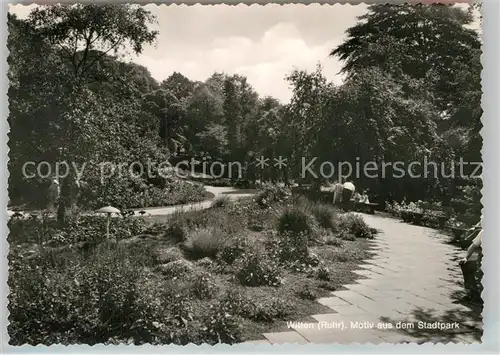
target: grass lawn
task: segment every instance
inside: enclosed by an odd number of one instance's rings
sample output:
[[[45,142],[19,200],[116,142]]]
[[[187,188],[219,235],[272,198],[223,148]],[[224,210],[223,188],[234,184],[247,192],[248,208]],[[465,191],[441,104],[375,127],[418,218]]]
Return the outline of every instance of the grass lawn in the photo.
[[[11,291],[9,298],[11,344],[64,343],[130,343],[141,344],[234,343],[262,338],[262,332],[287,330],[286,321],[307,320],[312,314],[325,313],[330,310],[316,302],[317,298],[325,296],[360,277],[353,272],[361,261],[370,257],[367,239],[372,238],[372,232],[359,217],[349,214],[340,214],[328,206],[292,197],[279,191],[264,191],[255,198],[234,202],[227,199],[216,200],[211,209],[164,216],[112,220],[111,231],[113,241],[103,241],[104,219],[76,220],[63,228],[44,222],[12,220],[9,240],[11,244],[9,283]]]

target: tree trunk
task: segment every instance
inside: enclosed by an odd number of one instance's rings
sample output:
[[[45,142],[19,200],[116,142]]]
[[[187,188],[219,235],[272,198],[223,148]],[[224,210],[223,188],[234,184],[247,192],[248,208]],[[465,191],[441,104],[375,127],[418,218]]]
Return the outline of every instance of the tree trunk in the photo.
[[[57,214],[57,222],[64,224],[66,221],[68,208],[72,208],[74,204],[75,197],[75,187],[73,174],[70,172],[67,177],[64,178],[61,186],[61,190],[58,207]]]
[[[59,199],[57,214],[57,220],[60,224],[64,224],[66,222],[66,218],[67,204],[70,194],[70,185],[67,176],[65,179],[64,177],[61,187],[61,191]]]

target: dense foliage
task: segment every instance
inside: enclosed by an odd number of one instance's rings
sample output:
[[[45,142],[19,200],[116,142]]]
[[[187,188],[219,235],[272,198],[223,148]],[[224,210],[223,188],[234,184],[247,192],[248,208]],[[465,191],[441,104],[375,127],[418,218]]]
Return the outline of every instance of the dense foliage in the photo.
[[[262,332],[262,326],[278,325],[293,316],[304,316],[320,305],[314,301],[355,276],[349,272],[359,260],[368,257],[359,232],[365,227],[364,222],[351,216],[339,217],[335,211],[305,199],[298,201],[289,198],[282,200],[275,200],[264,206],[255,199],[210,208],[206,210],[175,214],[153,224],[150,218],[112,218],[110,229],[114,242],[105,239],[105,219],[97,219],[93,216],[70,219],[65,227],[50,219],[12,219],[10,223],[9,282],[9,332],[11,344],[122,344],[197,344],[236,343]],[[320,220],[328,219],[341,228],[333,233],[330,223],[323,227],[315,221],[321,215]],[[300,223],[306,223],[311,233],[305,234],[295,221],[296,215]],[[255,221],[262,223],[260,232],[252,231]],[[288,192],[273,188],[275,195],[288,196]],[[347,235],[352,235],[352,241],[339,240]],[[356,223],[339,223],[344,220],[356,220]],[[280,232],[283,225],[293,226]]]
[[[319,66],[313,73],[295,69],[286,78],[293,90],[292,100],[286,105],[270,97],[260,98],[244,76],[215,73],[204,82],[195,82],[176,72],[159,84],[143,66],[119,61],[125,45],[138,53],[157,36],[146,26],[155,19],[140,7],[88,5],[71,8],[62,5],[42,7],[24,21],[9,15],[10,141],[10,197],[15,204],[42,199],[47,180],[24,179],[21,174],[23,162],[65,160],[92,165],[105,161],[130,163],[134,161],[182,161],[194,157],[205,161],[242,162],[242,177],[238,171],[226,172],[224,178],[234,178],[309,182],[318,187],[324,180],[338,178],[339,170],[325,177],[301,173],[302,160],[318,159],[312,169],[318,174],[320,162],[363,164],[373,162],[379,165],[378,178],[367,177],[362,171],[355,179],[357,185],[371,190],[371,199],[382,204],[386,200],[438,198],[446,202],[462,197],[462,186],[478,186],[458,177],[434,176],[393,178],[399,172],[392,166],[379,170],[387,162],[401,162],[406,169],[411,162],[422,162],[415,173],[422,173],[425,161],[444,165],[447,173],[458,160],[481,162],[480,58],[481,44],[477,32],[467,27],[474,19],[474,11],[439,5],[372,5],[356,25],[347,30],[347,40],[330,53],[344,61],[345,82],[339,87],[327,81]],[[101,186],[96,168],[87,167],[81,190],[84,197],[79,203],[93,207],[106,202],[139,207],[140,194],[151,204],[169,204],[161,196],[165,183],[154,179],[112,178]],[[256,166],[255,159],[261,156],[272,158],[282,156],[288,159],[287,166],[280,169],[270,164],[265,170]],[[126,192],[132,201],[117,201],[112,197]],[[195,190],[179,200],[200,199]],[[475,167],[465,166],[464,172],[469,175]],[[70,46],[76,39],[81,44],[78,48]]]

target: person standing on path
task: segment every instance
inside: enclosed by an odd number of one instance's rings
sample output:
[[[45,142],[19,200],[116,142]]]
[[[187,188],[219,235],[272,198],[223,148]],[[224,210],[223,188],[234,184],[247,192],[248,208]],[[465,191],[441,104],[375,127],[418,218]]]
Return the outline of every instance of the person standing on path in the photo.
[[[342,203],[344,207],[345,210],[348,210],[350,205],[350,201],[355,191],[355,187],[353,183],[350,181],[348,181],[343,184],[342,195]]]
[[[333,191],[333,203],[334,205],[338,205],[342,203],[343,191],[343,185],[339,182],[338,182],[334,184]]]
[[[55,209],[55,206],[59,199],[60,195],[60,187],[59,182],[57,178],[53,178],[51,184],[48,189],[48,210],[51,211]]]

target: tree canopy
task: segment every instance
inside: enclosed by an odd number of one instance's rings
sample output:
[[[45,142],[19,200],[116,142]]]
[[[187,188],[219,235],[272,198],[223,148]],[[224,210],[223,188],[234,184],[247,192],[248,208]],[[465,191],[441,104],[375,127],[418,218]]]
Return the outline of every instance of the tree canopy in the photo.
[[[140,6],[114,5],[52,5],[36,8],[25,21],[9,15],[10,142],[11,198],[20,201],[29,197],[34,188],[19,174],[25,159],[53,161],[63,158],[80,162],[165,160],[174,157],[203,157],[212,161],[240,161],[245,168],[243,179],[302,181],[300,174],[302,159],[337,162],[374,161],[378,163],[400,161],[407,163],[427,157],[437,162],[452,162],[462,157],[469,161],[481,161],[481,100],[480,63],[481,43],[476,32],[468,27],[473,19],[473,11],[443,5],[372,5],[347,34],[347,39],[330,53],[341,60],[346,78],[340,86],[329,82],[320,66],[314,71],[292,70],[286,78],[292,89],[292,98],[286,105],[271,97],[260,97],[243,75],[216,72],[203,82],[191,80],[177,71],[158,83],[144,66],[123,61],[126,50],[140,53],[145,45],[153,42],[158,34],[149,27],[156,19]],[[406,196],[451,198],[457,191],[458,180],[438,178],[390,180],[359,177],[357,183],[372,189],[380,201],[389,198],[401,199]],[[149,181],[123,181],[118,183],[140,192]],[[272,159],[266,170],[256,167],[256,158],[261,156]],[[272,158],[287,158],[287,167],[273,167]],[[305,178],[317,186],[326,179]],[[103,187],[100,191],[112,195],[113,189]],[[94,194],[87,194],[87,199],[96,198]]]

